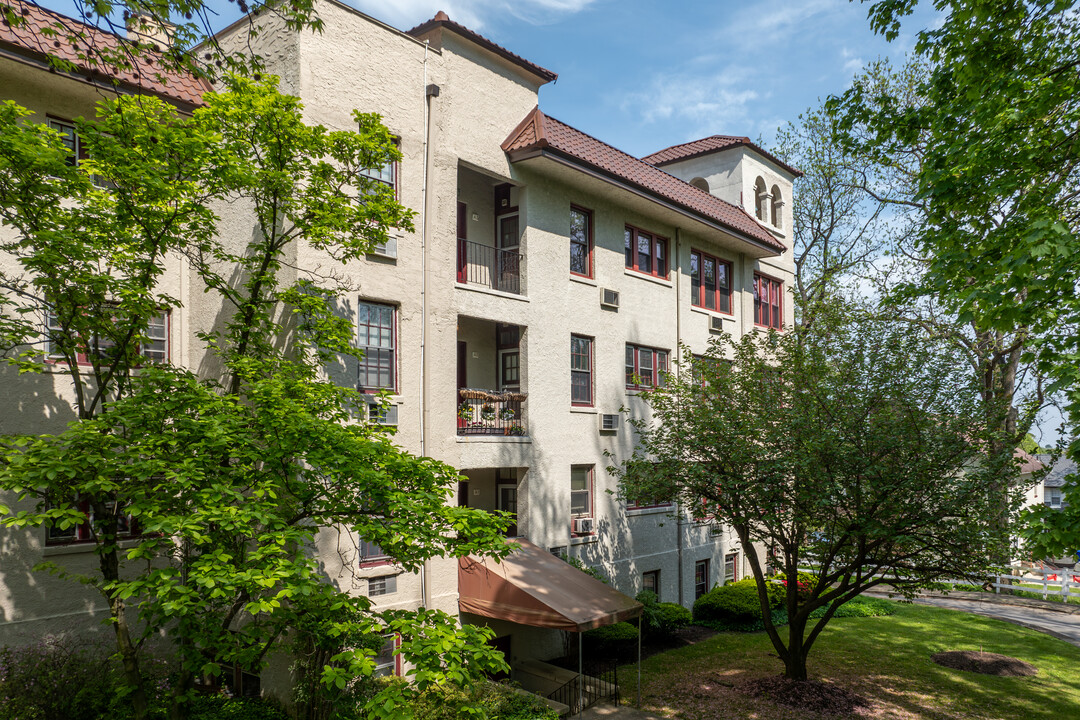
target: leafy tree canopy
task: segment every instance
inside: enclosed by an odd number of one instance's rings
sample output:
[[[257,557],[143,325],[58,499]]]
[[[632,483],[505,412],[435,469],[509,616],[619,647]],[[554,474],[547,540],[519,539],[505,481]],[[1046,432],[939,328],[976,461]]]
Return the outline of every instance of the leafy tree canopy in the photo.
[[[820,309],[812,326],[783,333],[749,333],[736,342],[727,337],[715,342],[705,357],[684,354],[678,378],[645,394],[653,420],[636,422],[642,442],[634,457],[618,468],[627,499],[675,498],[703,521],[734,529],[756,580],[766,628],[791,679],[807,679],[806,656],[837,607],[866,590],[886,582],[907,595],[944,577],[982,574],[1008,541],[990,522],[1000,502],[986,487],[1006,480],[1013,471],[1011,459],[990,457],[984,410],[976,388],[948,345],[891,322],[878,320],[833,300],[830,309]],[[785,603],[791,624],[785,640],[770,620],[767,568],[793,578],[805,564],[814,567],[814,590],[801,596],[790,582]],[[828,606],[823,617],[811,624],[810,612]]]

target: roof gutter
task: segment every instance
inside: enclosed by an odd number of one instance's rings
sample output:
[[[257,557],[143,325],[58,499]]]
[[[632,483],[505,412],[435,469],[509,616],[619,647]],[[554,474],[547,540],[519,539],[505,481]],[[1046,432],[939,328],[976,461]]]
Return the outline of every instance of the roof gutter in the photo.
[[[511,162],[517,162],[542,157],[606,182],[686,216],[753,246],[767,252],[769,257],[779,257],[782,252],[754,238],[660,195],[648,189],[628,181],[613,174],[581,161],[577,158],[554,149],[549,146],[534,148],[529,148],[507,154]]]

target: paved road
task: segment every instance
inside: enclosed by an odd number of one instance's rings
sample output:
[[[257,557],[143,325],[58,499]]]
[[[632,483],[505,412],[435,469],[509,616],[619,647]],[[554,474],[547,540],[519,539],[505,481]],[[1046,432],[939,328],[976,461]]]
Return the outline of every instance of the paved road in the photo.
[[[1034,607],[1000,604],[990,602],[966,600],[949,597],[925,597],[916,599],[916,603],[964,611],[979,614],[1014,623],[1047,633],[1080,647],[1080,615],[1066,613]]]

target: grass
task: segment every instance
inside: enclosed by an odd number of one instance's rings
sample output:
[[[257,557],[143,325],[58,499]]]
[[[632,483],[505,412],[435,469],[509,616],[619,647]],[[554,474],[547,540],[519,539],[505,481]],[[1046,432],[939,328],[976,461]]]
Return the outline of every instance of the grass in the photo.
[[[930,719],[941,720],[1054,720],[1080,716],[1080,648],[1038,632],[977,615],[918,605],[902,605],[889,617],[835,619],[829,623],[809,655],[810,677],[854,690],[872,703],[874,708],[862,716],[892,720]],[[732,688],[744,680],[783,673],[783,666],[765,633],[721,633],[705,641],[651,657],[642,663],[642,698],[645,709],[662,716],[684,720],[729,720],[749,718],[775,720],[835,717],[815,715],[747,696]],[[943,668],[930,661],[931,654],[947,650],[978,650],[999,653],[1026,661],[1038,668],[1038,675],[1026,678],[993,677]],[[625,697],[633,701],[635,694],[635,670],[629,665],[619,670]]]

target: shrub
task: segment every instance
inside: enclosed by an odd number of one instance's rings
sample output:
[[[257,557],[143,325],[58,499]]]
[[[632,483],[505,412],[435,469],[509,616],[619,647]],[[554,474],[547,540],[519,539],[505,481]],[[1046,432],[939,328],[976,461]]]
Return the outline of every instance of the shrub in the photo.
[[[729,621],[743,622],[761,618],[761,607],[755,585],[750,584],[735,583],[715,588],[701,597],[694,604],[692,619],[696,622]]]
[[[770,607],[777,608],[784,606],[786,599],[786,587],[783,583],[770,579],[766,580],[766,591]],[[756,590],[756,581],[752,576],[732,583],[732,585],[741,586],[748,586]]]
[[[621,622],[615,624],[592,629],[585,632],[583,639],[586,651],[590,655],[598,654],[611,657],[628,659],[635,656],[638,639],[638,631],[635,625],[627,622]]]
[[[691,612],[677,603],[660,603],[656,594],[651,591],[642,591],[634,598],[643,604],[644,608],[642,618],[644,635],[653,640],[667,640],[673,638],[678,630],[692,623]]]
[[[816,586],[818,581],[818,577],[810,573],[802,572],[798,572],[796,579],[799,597],[802,601],[808,598]],[[784,573],[779,573],[773,577],[783,585],[786,586],[787,582],[786,577]]]
[[[415,720],[457,720],[462,717],[473,717],[488,720],[558,720],[558,714],[535,696],[517,692],[506,683],[480,682],[466,689],[439,686],[430,688],[422,694],[412,706]]]
[[[189,720],[290,720],[289,715],[281,708],[268,702],[257,699],[235,698],[228,698],[220,696],[199,696],[192,701],[189,712]]]

